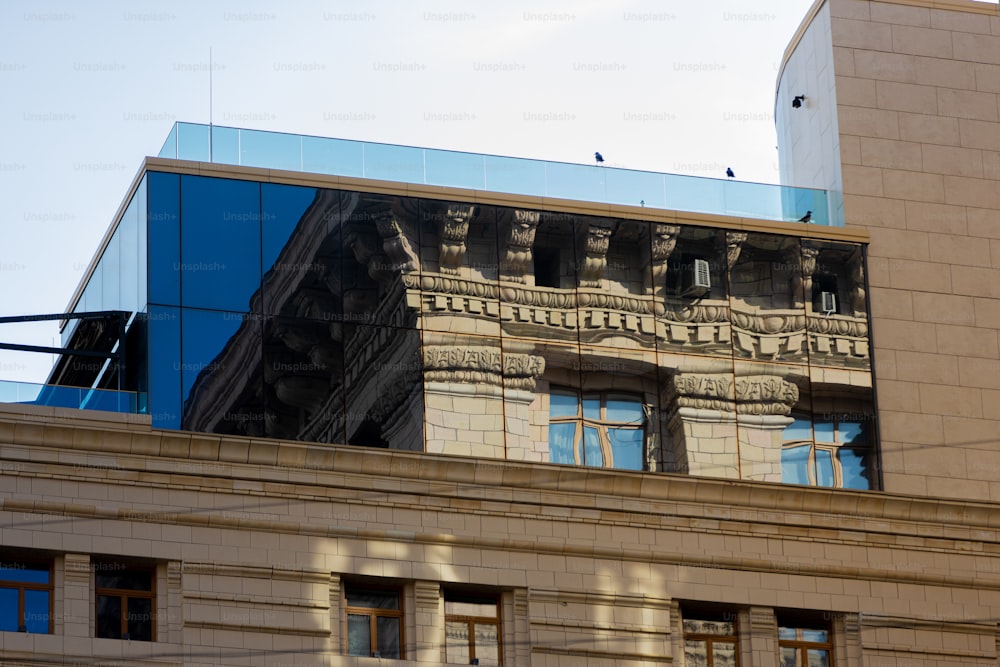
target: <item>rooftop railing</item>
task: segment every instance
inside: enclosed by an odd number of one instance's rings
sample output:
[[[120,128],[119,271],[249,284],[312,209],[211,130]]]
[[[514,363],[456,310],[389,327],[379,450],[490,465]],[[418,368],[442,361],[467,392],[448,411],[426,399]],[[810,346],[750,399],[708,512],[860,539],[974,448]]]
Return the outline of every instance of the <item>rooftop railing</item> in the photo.
[[[143,396],[135,392],[62,386],[0,380],[0,403],[4,403],[92,410],[120,413],[137,413],[144,410]]]
[[[459,188],[513,194],[792,222],[811,214],[809,223],[830,226],[843,226],[842,214],[823,190],[548,161],[235,128],[178,122],[174,125],[158,156],[167,158]]]

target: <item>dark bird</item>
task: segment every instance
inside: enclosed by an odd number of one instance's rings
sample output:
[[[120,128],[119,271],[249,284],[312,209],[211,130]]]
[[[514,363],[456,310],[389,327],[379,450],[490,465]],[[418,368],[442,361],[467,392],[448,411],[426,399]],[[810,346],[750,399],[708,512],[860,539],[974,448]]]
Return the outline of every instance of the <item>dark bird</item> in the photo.
[[[799,222],[808,223],[811,219],[812,213],[811,211],[807,211],[807,212],[803,217],[799,219]]]
[[[594,156],[597,163],[599,164],[604,162],[604,159],[600,152],[595,152]]]
[[[643,208],[645,205],[645,204],[644,200],[640,200],[640,204]]]
[[[736,176],[731,168],[727,167],[726,172],[727,177],[729,178],[733,178]]]

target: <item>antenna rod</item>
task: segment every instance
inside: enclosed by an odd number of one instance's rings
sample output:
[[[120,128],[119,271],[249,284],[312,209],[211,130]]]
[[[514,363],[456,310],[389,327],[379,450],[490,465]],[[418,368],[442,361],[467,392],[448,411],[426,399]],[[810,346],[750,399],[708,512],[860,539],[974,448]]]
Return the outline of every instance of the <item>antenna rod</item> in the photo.
[[[210,162],[213,162],[212,126],[213,128],[213,71],[212,48],[210,45],[209,54],[209,74],[210,92],[209,96],[210,110],[210,130],[209,134]]]

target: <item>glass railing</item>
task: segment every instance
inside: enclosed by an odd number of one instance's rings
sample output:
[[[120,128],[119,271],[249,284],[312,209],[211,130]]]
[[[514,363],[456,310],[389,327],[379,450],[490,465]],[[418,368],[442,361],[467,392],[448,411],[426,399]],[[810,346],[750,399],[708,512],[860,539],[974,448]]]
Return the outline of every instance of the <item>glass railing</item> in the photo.
[[[91,410],[120,413],[136,413],[145,410],[143,395],[133,392],[72,387],[0,380],[0,403],[18,404]]]
[[[842,208],[829,206],[828,192],[823,190],[622,169],[608,167],[479,154],[177,122],[173,127],[158,156],[167,158],[461,188],[521,195],[535,196],[782,221],[798,221],[810,212],[810,224],[843,226]]]

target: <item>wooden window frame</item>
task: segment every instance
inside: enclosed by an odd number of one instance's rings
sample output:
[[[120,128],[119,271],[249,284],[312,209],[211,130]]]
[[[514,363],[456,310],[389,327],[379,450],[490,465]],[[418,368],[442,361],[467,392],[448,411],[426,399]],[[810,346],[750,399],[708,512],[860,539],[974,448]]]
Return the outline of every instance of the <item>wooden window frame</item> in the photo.
[[[46,584],[0,579],[0,588],[11,589],[17,589],[18,593],[17,626],[20,633],[24,627],[26,632],[27,624],[25,620],[25,590],[44,591],[49,594],[48,603],[48,630],[46,634],[54,634],[54,560],[43,558],[25,558],[14,556],[9,557],[5,556],[0,557],[6,563],[17,563],[39,565],[48,565],[49,582]]]
[[[378,644],[377,617],[399,618],[399,660],[406,659],[404,611],[403,607],[404,597],[400,589],[358,585],[344,585],[344,607],[345,611],[343,616],[344,638],[344,651],[346,656],[348,654],[350,640],[349,635],[349,615],[366,615],[371,619],[369,623],[370,636],[369,641],[370,655],[361,657],[371,657],[377,652]],[[365,591],[392,594],[397,597],[397,609],[387,609],[351,606],[347,601],[349,591]],[[392,658],[382,657],[382,659],[396,659]]]
[[[799,652],[799,662],[803,665],[809,665],[808,656],[808,650],[826,650],[828,657],[828,664],[832,667],[835,663],[833,647],[833,631],[831,625],[810,625],[785,623],[778,621],[779,633],[778,649],[780,665],[782,648],[791,648]],[[819,642],[800,639],[781,639],[780,634],[781,628],[795,630],[798,638],[805,631],[825,631],[827,635],[827,642]]]
[[[120,640],[157,642],[157,602],[156,595],[157,569],[155,565],[135,564],[122,561],[102,561],[94,562],[94,627],[94,636],[98,639],[97,630],[99,619],[99,601],[101,596],[110,597],[117,597],[121,600],[120,629]],[[97,586],[98,571],[102,567],[108,565],[124,566],[119,569],[148,572],[150,576],[150,590],[122,589]],[[151,631],[149,640],[132,638],[128,630],[128,602],[130,598],[150,599]]]
[[[498,663],[504,665],[503,650],[503,628],[501,616],[501,601],[499,596],[489,595],[467,595],[445,592],[444,596],[445,608],[445,624],[466,622],[469,633],[469,655],[470,663],[477,658],[475,650],[475,623],[481,623],[485,625],[495,625],[497,629]],[[495,604],[496,616],[492,617],[451,614],[447,613],[447,606],[449,602],[474,602],[484,604],[491,600]]]
[[[732,620],[723,621],[732,623],[734,631],[732,635],[712,633],[690,632],[684,627],[686,621],[697,621],[720,622],[718,618],[712,618],[708,615],[695,612],[686,614],[682,613],[681,625],[684,644],[689,640],[706,642],[707,667],[714,667],[714,654],[711,647],[715,642],[732,644],[734,652],[736,667],[740,667],[739,623],[734,613]]]

